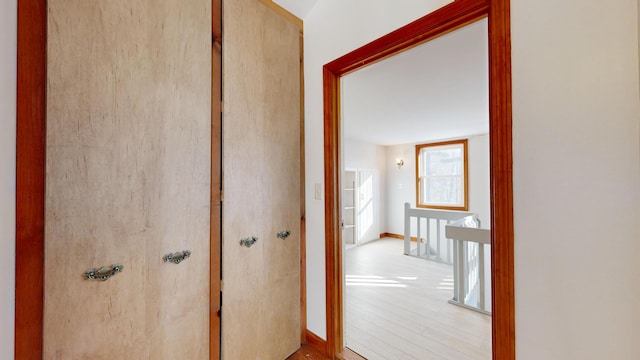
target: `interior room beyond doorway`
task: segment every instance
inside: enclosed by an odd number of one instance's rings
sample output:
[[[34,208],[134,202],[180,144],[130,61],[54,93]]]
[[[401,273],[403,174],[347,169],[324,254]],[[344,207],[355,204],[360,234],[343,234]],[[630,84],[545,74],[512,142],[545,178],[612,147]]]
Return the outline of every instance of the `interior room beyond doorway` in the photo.
[[[463,28],[342,78],[343,170],[342,202],[343,240],[346,249],[362,246],[345,252],[345,342],[347,347],[370,358],[395,358],[399,356],[411,356],[411,347],[417,352],[429,343],[420,340],[420,333],[428,333],[427,340],[432,341],[434,329],[428,330],[423,323],[404,331],[410,336],[399,339],[401,343],[414,345],[398,346],[400,353],[389,353],[394,346],[375,347],[395,337],[389,332],[395,324],[404,324],[416,317],[401,314],[401,299],[383,301],[377,305],[367,301],[379,294],[412,286],[408,279],[417,279],[416,270],[406,266],[404,270],[412,273],[379,273],[382,268],[391,269],[409,258],[402,255],[402,241],[395,239],[404,237],[404,203],[409,202],[413,208],[416,203],[416,144],[463,138],[469,141],[469,211],[476,214],[486,229],[490,224],[489,161],[488,46],[487,21],[481,20]],[[444,275],[434,290],[445,297],[441,309],[453,308],[460,313],[470,312],[472,317],[484,319],[478,327],[460,322],[459,335],[472,328],[477,330],[475,348],[463,356],[480,360],[491,357],[491,317],[449,305],[446,300],[453,275]],[[395,246],[399,249],[394,260],[385,259],[384,253],[372,249],[386,249],[392,253]],[[448,335],[435,342],[453,344],[457,337]],[[450,274],[451,265],[439,264],[440,272]],[[490,257],[486,255],[486,277],[490,280]],[[371,293],[364,297],[362,289],[370,289]],[[409,262],[424,261],[412,257]],[[448,350],[442,350],[440,356],[446,355]],[[416,305],[415,311],[425,307]],[[414,313],[418,318],[424,314]]]

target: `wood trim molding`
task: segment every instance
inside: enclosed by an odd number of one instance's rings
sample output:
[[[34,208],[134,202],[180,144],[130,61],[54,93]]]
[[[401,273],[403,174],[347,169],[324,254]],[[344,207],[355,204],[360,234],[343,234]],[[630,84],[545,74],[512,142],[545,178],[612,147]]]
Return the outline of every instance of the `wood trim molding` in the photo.
[[[425,42],[448,33],[487,15],[490,0],[457,0],[419,19],[365,45],[325,65],[331,73],[337,76],[341,76],[414,47]]]
[[[343,360],[368,360],[350,349],[346,348],[342,353],[338,354],[337,358]]]
[[[514,292],[514,228],[513,203],[512,106],[510,14],[510,0],[491,0],[489,15],[489,71],[490,87],[489,91],[490,127],[490,169],[491,189],[492,285],[493,359],[515,359],[515,315]]]
[[[304,126],[305,122],[304,89],[304,38],[302,30],[300,32],[300,41],[299,45],[300,49],[300,173],[300,213],[301,217],[300,232],[300,299],[301,305],[300,309],[301,313],[300,321],[301,331],[301,342],[305,342],[307,326],[307,318],[306,313],[307,309],[306,290],[306,202],[305,198],[306,194],[305,151],[305,133]]]
[[[464,138],[464,139],[453,140],[437,142],[425,143],[415,145],[415,173],[416,207],[421,208],[447,210],[468,211],[469,205],[469,181],[468,170],[469,166],[468,161],[468,139]],[[420,153],[422,149],[430,147],[446,146],[447,145],[462,145],[463,149],[463,195],[464,203],[460,206],[448,206],[426,205],[420,203]]]
[[[47,7],[46,0],[18,0],[17,53],[17,122],[16,213],[16,258],[15,321],[15,359],[41,359],[43,354],[43,332],[44,238],[45,168],[46,114],[46,58],[47,36]]]
[[[328,355],[332,357],[344,351],[342,321],[343,317],[342,288],[342,246],[340,246],[340,224],[339,197],[340,181],[339,174],[340,170],[339,125],[339,76],[326,65],[323,69],[324,117],[324,154],[325,172],[324,176],[325,188],[325,250],[326,284],[326,315],[327,345]]]
[[[211,0],[212,12],[212,35],[213,43],[221,47],[222,39],[222,0]]]
[[[404,240],[404,235],[397,234],[393,233],[382,233],[381,235],[380,233],[380,238],[382,238],[386,237],[391,238],[402,240]],[[417,237],[413,236],[411,236],[410,240],[413,242],[417,242]]]
[[[303,20],[299,18],[290,12],[279,5],[275,3],[271,0],[259,0],[259,2],[273,10],[295,26],[301,31],[303,30]]]
[[[347,54],[325,65],[323,69],[324,116],[325,216],[327,347],[330,357],[340,357],[345,350],[343,342],[342,273],[342,252],[338,203],[340,199],[340,125],[340,94],[339,89],[340,77],[387,57],[394,55],[485,17],[489,17],[490,113],[490,132],[492,227],[492,259],[493,359],[504,360],[515,359],[515,331],[513,257],[513,209],[511,127],[511,94],[510,27],[509,0],[458,0]]]
[[[327,344],[325,340],[321,338],[310,330],[306,329],[304,332],[304,339],[303,343],[305,343],[309,345],[325,356],[328,354],[327,349]]]
[[[210,227],[210,289],[209,338],[209,359],[221,359],[221,303],[222,241],[222,114],[222,44],[220,40],[222,31],[222,0],[212,0],[212,40],[213,38],[211,64],[212,68],[211,129],[211,195],[210,204],[211,208]]]
[[[381,233],[379,237],[382,238],[386,238],[384,237],[399,239],[404,239],[404,236],[399,234],[391,233],[385,232],[387,233]],[[416,237],[412,237],[411,241],[417,241],[413,239]]]

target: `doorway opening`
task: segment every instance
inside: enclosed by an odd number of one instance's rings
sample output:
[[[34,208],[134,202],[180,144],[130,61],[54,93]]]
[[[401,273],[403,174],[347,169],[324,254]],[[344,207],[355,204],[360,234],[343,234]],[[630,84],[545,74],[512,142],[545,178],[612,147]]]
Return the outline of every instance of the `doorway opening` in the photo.
[[[340,80],[342,76],[381,60],[404,51],[485,17],[488,17],[489,35],[489,99],[490,170],[491,227],[492,319],[492,354],[494,359],[515,359],[515,330],[513,288],[513,217],[511,127],[511,100],[510,41],[509,0],[458,0],[325,65],[323,70],[325,122],[325,210],[327,305],[327,347],[330,357],[345,353],[343,313],[343,250],[341,244],[341,205],[340,128]]]
[[[491,325],[490,290],[490,245],[456,238],[448,234],[455,221],[468,216],[478,220],[477,228],[465,228],[468,233],[484,236],[479,241],[488,239],[490,219],[488,79],[488,43],[487,22],[485,18],[407,51],[341,77],[342,151],[342,191],[344,302],[344,343],[346,347],[367,358],[433,357],[491,359]]]

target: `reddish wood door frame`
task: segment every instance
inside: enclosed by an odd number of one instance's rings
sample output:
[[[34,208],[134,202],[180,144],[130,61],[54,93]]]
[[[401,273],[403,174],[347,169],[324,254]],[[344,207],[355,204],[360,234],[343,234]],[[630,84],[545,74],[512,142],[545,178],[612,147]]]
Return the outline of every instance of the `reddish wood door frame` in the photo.
[[[22,0],[18,2],[17,87],[17,155],[16,180],[16,272],[15,335],[15,359],[42,359],[43,287],[44,273],[44,203],[45,169],[45,144],[46,126],[45,122],[46,102],[46,58],[47,4],[46,0]]]
[[[342,76],[454,30],[484,17],[488,17],[489,30],[490,129],[492,240],[492,317],[493,359],[507,360],[515,358],[514,281],[513,272],[513,204],[512,171],[510,10],[510,0],[458,0],[325,65],[323,71],[324,86],[325,182],[326,279],[327,346],[330,357],[344,358],[343,332],[342,283],[342,249],[340,245],[340,223],[338,206],[340,202],[339,184],[340,126],[340,80]]]

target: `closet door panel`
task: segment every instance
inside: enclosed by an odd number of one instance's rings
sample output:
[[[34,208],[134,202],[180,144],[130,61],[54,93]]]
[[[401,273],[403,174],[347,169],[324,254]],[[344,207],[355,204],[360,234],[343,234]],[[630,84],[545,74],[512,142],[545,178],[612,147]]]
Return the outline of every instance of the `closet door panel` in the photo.
[[[47,154],[46,159],[44,359],[139,359],[208,358],[210,185],[211,139],[211,1],[145,0],[138,1],[108,0],[49,0],[48,5]],[[86,269],[122,264],[123,270],[106,281],[82,279]],[[192,256],[179,265],[163,262],[163,254],[190,249]]]
[[[281,360],[296,350],[300,344],[300,128],[300,51],[299,30],[256,0],[236,0],[224,2],[223,89],[223,152],[224,156],[223,249],[223,315],[222,346],[224,359],[246,359]],[[253,236],[258,237],[257,242],[250,247],[240,246],[239,240]],[[288,231],[289,235],[284,239],[278,237],[278,233]]]

